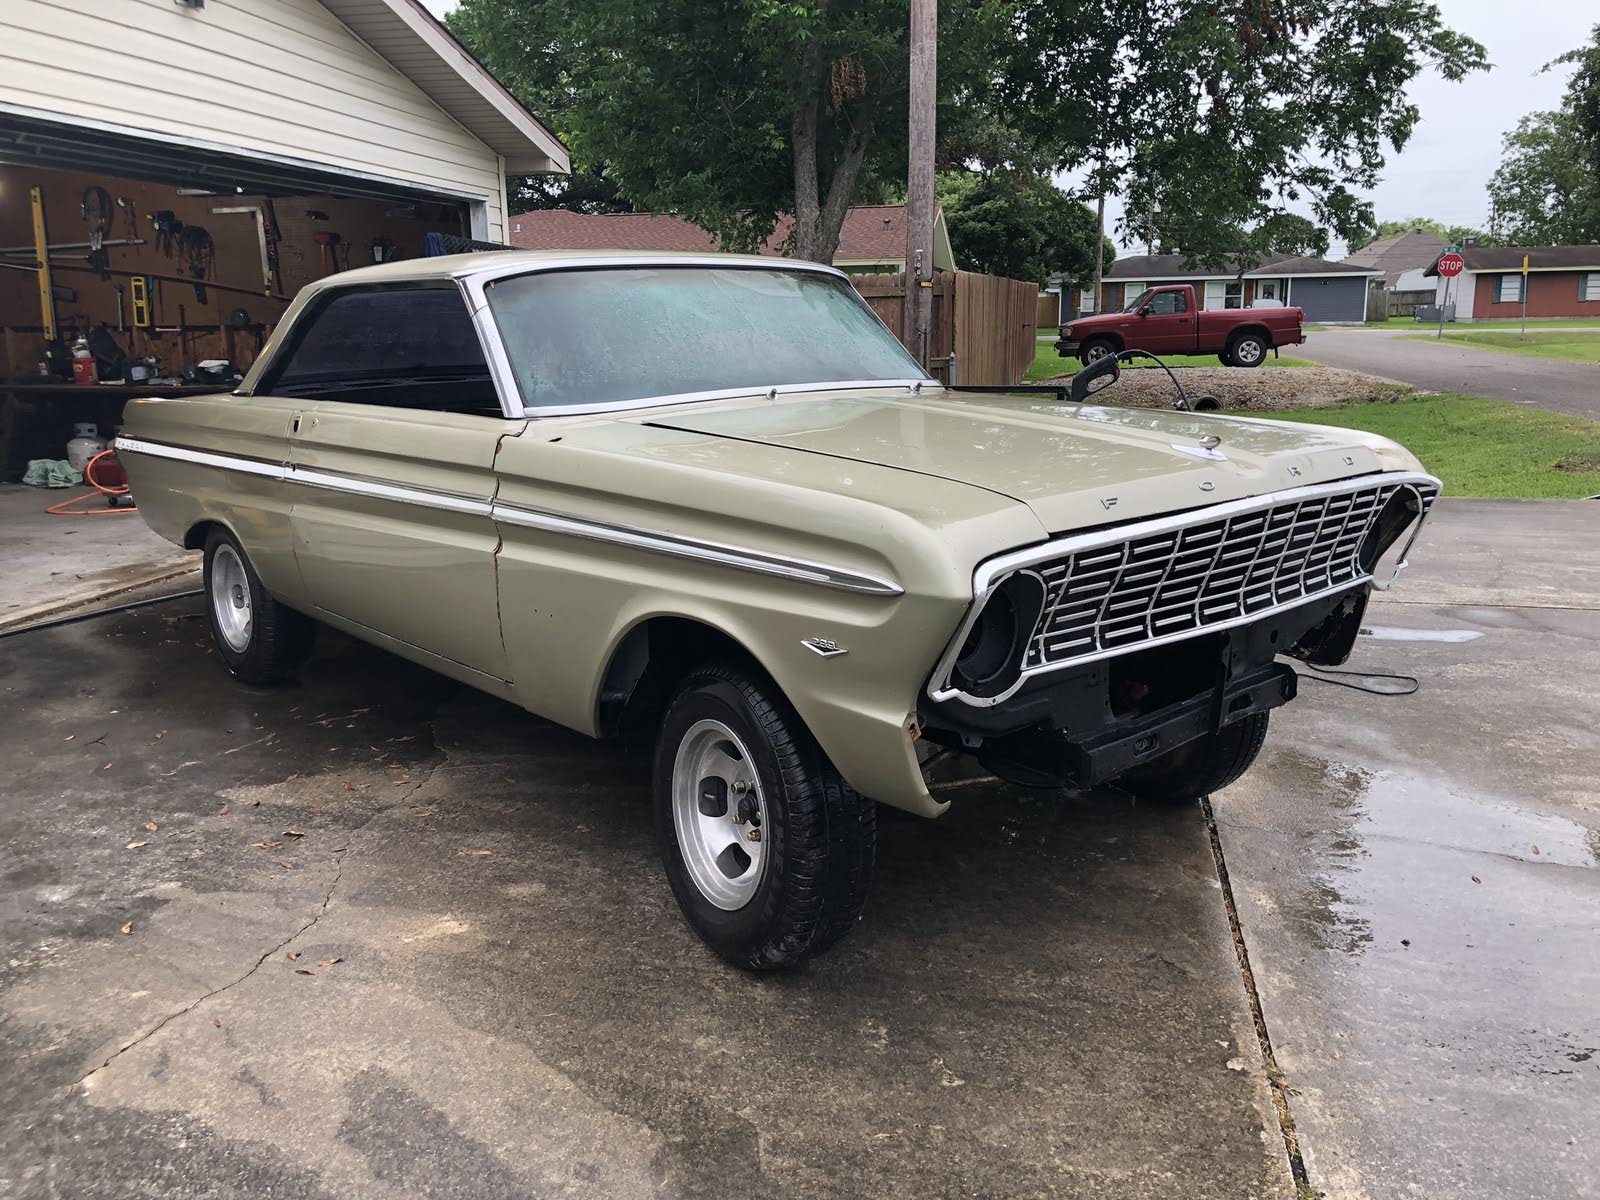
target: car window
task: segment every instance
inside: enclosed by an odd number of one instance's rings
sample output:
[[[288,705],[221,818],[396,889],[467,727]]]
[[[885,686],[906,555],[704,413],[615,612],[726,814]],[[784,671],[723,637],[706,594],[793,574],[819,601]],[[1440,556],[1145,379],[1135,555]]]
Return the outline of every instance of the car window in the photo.
[[[1142,290],[1127,303],[1122,311],[1126,313],[1130,313],[1135,312],[1147,301],[1153,290],[1148,288]]]
[[[826,273],[778,268],[664,266],[536,272],[499,280],[488,289],[489,302],[524,403],[530,408],[610,404],[688,393],[833,382],[926,379],[924,372],[845,279]]]
[[[313,399],[502,416],[502,411],[469,311],[456,285],[433,287],[402,286],[338,289],[298,321],[281,365],[275,364],[259,391]]]
[[[1186,294],[1179,290],[1157,291],[1149,301],[1152,313],[1158,315],[1173,315],[1187,312]]]

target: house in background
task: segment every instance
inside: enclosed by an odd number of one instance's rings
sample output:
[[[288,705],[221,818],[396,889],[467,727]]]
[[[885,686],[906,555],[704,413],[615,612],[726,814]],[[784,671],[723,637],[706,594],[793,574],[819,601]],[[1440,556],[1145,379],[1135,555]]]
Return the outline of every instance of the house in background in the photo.
[[[1098,306],[1090,289],[1063,293],[1063,320],[1068,321],[1087,313],[1118,311],[1150,285],[1184,283],[1194,285],[1202,310],[1278,305],[1302,307],[1308,322],[1333,323],[1358,323],[1367,319],[1369,285],[1384,274],[1379,270],[1306,256],[1273,258],[1250,267],[1237,261],[1229,268],[1187,267],[1185,254],[1131,256],[1119,259],[1105,274]]]
[[[1444,250],[1447,243],[1444,239],[1428,231],[1417,229],[1373,242],[1343,259],[1344,263],[1353,267],[1377,269],[1383,272],[1383,288],[1392,292],[1434,291],[1434,282],[1425,275]]]
[[[664,252],[714,252],[721,249],[719,238],[678,215],[650,213],[586,214],[556,209],[527,212],[511,218],[510,242],[523,249],[621,249]],[[906,210],[904,205],[852,207],[846,215],[833,265],[849,273],[893,273],[905,270]],[[932,268],[952,272],[956,267],[942,210],[935,208]],[[760,252],[767,255],[783,256],[793,222],[785,217]]]
[[[1456,321],[1522,317],[1524,285],[1527,292],[1527,317],[1600,317],[1600,244],[1486,247],[1468,244],[1460,250],[1467,267],[1454,280],[1438,276],[1436,260],[1423,272],[1436,287],[1437,303],[1453,305]],[[1528,275],[1521,274],[1524,255],[1528,260]]]

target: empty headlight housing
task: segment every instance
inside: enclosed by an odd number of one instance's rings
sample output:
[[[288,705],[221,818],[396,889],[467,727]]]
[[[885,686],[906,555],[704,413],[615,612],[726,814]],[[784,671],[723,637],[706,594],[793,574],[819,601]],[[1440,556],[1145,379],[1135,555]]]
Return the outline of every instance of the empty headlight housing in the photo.
[[[1423,519],[1425,507],[1421,494],[1416,488],[1407,485],[1397,489],[1384,504],[1358,550],[1358,561],[1362,570],[1373,577],[1374,586],[1382,590],[1392,586],[1405,564],[1405,557]]]
[[[1036,627],[1045,599],[1045,584],[1039,576],[1030,572],[1019,572],[1006,578],[990,595],[968,633],[957,656],[952,675],[952,684],[969,695],[984,697],[999,695],[1011,687],[1021,673],[1028,644]]]

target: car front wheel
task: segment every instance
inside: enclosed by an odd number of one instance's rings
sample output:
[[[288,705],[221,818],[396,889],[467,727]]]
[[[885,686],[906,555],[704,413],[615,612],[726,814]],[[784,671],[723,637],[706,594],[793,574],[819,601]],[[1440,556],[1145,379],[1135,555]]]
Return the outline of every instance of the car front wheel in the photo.
[[[1179,804],[1191,803],[1234,782],[1250,768],[1264,745],[1270,714],[1263,712],[1250,715],[1214,733],[1203,736],[1132,769],[1115,781],[1115,785],[1143,800]]]
[[[1084,366],[1092,365],[1103,358],[1117,354],[1117,347],[1111,340],[1104,338],[1091,339],[1080,350],[1080,360]]]
[[[219,527],[212,529],[206,541],[203,578],[208,624],[218,650],[233,675],[250,684],[272,684],[289,678],[310,652],[316,626],[310,619],[278,602],[263,586],[242,546],[232,534]]]
[[[721,665],[697,669],[682,682],[664,717],[655,752],[653,788],[658,837],[671,888],[690,925],[715,952],[741,969],[766,970],[795,966],[833,945],[853,927],[865,904],[872,873],[876,833],[875,806],[845,783],[772,683],[737,667]]]

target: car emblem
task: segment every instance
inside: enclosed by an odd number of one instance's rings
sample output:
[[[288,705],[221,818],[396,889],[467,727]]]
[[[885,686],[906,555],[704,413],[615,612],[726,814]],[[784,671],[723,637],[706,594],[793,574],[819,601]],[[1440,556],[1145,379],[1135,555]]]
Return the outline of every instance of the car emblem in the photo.
[[[1300,468],[1296,466],[1289,466],[1287,469],[1288,475],[1296,477],[1301,476],[1302,473]]]
[[[1199,438],[1199,444],[1204,448],[1208,450],[1213,450],[1222,443],[1222,439],[1214,434],[1208,434]]]
[[[840,646],[830,639],[817,637],[802,640],[802,645],[824,659],[842,656],[848,653],[848,649]]]
[[[1100,499],[1103,508],[1108,510],[1114,507],[1118,501],[1117,497],[1113,496]]]

